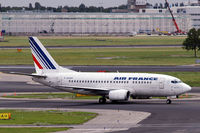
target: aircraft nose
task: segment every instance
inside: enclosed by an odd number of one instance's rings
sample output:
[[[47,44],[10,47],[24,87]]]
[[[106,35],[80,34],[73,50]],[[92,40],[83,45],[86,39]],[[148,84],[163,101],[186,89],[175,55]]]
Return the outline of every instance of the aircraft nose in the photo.
[[[189,85],[185,84],[184,85],[184,91],[187,92],[191,91],[192,89]]]

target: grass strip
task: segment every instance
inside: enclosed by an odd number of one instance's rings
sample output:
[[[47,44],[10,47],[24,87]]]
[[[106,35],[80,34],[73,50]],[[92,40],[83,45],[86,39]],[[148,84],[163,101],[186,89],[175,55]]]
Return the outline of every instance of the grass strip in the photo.
[[[25,124],[32,125],[61,125],[70,124],[68,125],[75,124],[82,124],[97,116],[97,114],[96,113],[84,112],[69,112],[52,110],[46,111],[37,111],[19,110],[0,110],[0,113],[7,112],[11,113],[11,118],[13,119],[7,120],[1,120],[0,124],[3,125],[27,125]]]
[[[186,37],[178,36],[146,36],[126,37],[97,37],[93,36],[89,37],[73,37],[59,36],[61,37],[55,36],[45,36],[47,37],[40,36],[42,37],[38,37],[45,46],[89,46],[116,45],[165,45],[169,44],[171,45],[176,44],[174,45],[181,44],[182,44],[185,38]],[[28,37],[29,36],[5,36],[5,42],[0,42],[0,46],[29,46]]]
[[[36,127],[32,128],[0,128],[0,133],[47,133],[52,132],[65,131],[69,129],[70,128],[53,128],[39,127]]]
[[[185,51],[184,49],[180,48],[97,48],[93,49],[87,48],[89,49],[50,49],[48,50],[51,54],[58,64],[63,65],[123,65],[177,65],[188,65],[195,64],[196,58],[193,57],[193,51]],[[28,65],[33,64],[33,61],[30,50],[26,49],[22,50],[22,52],[18,52],[14,49],[10,50],[6,49],[8,50],[2,49],[4,50],[0,50],[0,61],[1,59],[0,65]]]
[[[37,93],[35,94],[18,94],[15,96],[11,95],[9,96],[4,96],[2,97],[9,98],[24,98],[39,99],[53,99],[57,98],[66,99],[97,99],[100,97],[98,96],[76,96],[76,94],[70,93]]]

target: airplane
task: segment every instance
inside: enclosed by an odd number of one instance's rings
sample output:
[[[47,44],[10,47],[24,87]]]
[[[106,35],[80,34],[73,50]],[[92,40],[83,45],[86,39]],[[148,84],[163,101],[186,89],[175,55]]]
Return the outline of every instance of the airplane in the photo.
[[[134,98],[135,97],[167,97],[166,104],[171,104],[171,98],[176,97],[187,92],[191,90],[191,87],[185,83],[184,83],[178,78],[167,75],[160,74],[142,73],[121,73],[117,72],[115,73],[107,72],[109,73],[102,72],[104,73],[96,72],[79,72],[75,71],[59,66],[42,44],[37,37],[29,37],[29,41],[33,59],[36,73],[31,74],[21,73],[14,73],[17,74],[32,76],[33,80],[47,86],[73,93],[88,95],[94,95],[101,96],[98,102],[102,104],[106,102],[108,98],[111,102],[123,101],[127,101],[130,97]]]

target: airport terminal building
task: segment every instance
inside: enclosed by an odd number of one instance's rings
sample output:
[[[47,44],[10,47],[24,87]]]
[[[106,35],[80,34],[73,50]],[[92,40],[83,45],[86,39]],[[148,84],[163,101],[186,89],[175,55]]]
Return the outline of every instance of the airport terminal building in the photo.
[[[167,31],[172,32],[177,31],[172,21],[172,18],[169,12],[164,13],[160,11],[145,10],[141,10],[141,12],[137,13],[69,13],[65,12],[65,13],[41,12],[16,12],[0,13],[0,28],[8,34],[17,35],[28,35],[41,33],[42,34],[70,35],[77,34],[102,35],[127,35],[134,32],[141,33],[154,32],[158,29],[161,31]],[[196,14],[192,13],[189,14],[184,12],[176,12],[174,15],[177,22],[181,30],[186,32],[194,26],[194,22],[192,18],[192,14],[200,16],[200,14]],[[200,25],[200,18],[197,20],[195,20],[195,25]],[[199,10],[200,8],[194,10]],[[197,16],[194,17],[197,18]]]

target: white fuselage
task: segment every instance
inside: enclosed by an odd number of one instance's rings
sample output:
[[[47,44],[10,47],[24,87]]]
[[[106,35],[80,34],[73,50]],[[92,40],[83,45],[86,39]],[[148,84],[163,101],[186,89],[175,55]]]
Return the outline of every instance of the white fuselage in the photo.
[[[171,76],[159,74],[135,73],[103,73],[93,72],[95,73],[87,72],[78,72],[59,66],[56,62],[51,56],[46,49],[38,39],[37,37],[29,37],[29,41],[33,59],[35,67],[36,73],[32,74],[25,74],[33,77],[33,80],[48,86],[74,93],[99,95],[102,96],[99,100],[99,103],[106,103],[106,98],[112,101],[127,101],[131,95],[133,98],[137,97],[166,96],[164,97],[171,96],[177,96],[191,90],[191,87],[184,83],[179,79]],[[169,105],[172,101],[168,98],[167,102]]]
[[[41,83],[55,88],[64,90],[70,92],[84,94],[88,94],[105,95],[107,94],[101,93],[101,89],[103,91],[102,92],[120,89],[127,90],[129,91],[132,96],[177,96],[191,90],[191,87],[186,84],[182,82],[178,79],[174,77],[166,75],[159,74],[137,73],[101,73],[93,72],[95,73],[81,72],[74,72],[70,73],[51,73],[47,74],[47,78],[43,79],[34,78],[34,80]],[[95,90],[99,90],[99,93],[94,93],[92,92],[93,88]]]

